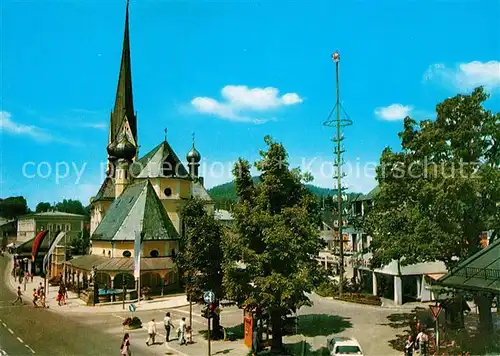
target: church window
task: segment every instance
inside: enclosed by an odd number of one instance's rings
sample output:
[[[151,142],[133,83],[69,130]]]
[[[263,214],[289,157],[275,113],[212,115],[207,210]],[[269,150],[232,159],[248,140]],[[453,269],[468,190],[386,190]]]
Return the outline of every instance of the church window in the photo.
[[[111,257],[111,250],[108,250],[108,257]]]
[[[171,254],[172,257],[175,257],[176,255],[175,249],[172,249]]]
[[[150,252],[150,256],[155,258],[156,257],[160,256],[159,255],[159,251],[155,249],[151,251]]]
[[[132,255],[130,251],[127,250],[122,253],[123,257],[131,257],[131,255]]]
[[[103,248],[102,253],[105,257],[105,250]]]
[[[167,197],[172,195],[172,191],[171,188],[165,188],[164,192]]]

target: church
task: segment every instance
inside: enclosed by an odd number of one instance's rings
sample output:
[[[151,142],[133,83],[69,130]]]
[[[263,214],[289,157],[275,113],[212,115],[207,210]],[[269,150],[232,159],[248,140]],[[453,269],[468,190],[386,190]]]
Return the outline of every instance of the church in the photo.
[[[201,156],[195,147],[194,136],[191,150],[186,155],[186,167],[167,141],[167,137],[143,157],[139,157],[137,118],[133,104],[129,27],[129,6],[127,1],[124,37],[120,70],[114,108],[111,114],[107,150],[107,175],[95,197],[91,198],[91,247],[88,255],[78,257],[66,262],[66,274],[71,284],[87,288],[94,268],[96,275],[96,281],[100,289],[118,290],[125,286],[129,290],[136,289],[136,276],[134,276],[135,244],[140,241],[140,286],[149,288],[151,294],[162,294],[178,287],[179,277],[173,258],[179,250],[179,239],[183,232],[183,224],[177,211],[183,202],[193,197],[206,201],[207,211],[214,212],[214,205],[199,174]]]

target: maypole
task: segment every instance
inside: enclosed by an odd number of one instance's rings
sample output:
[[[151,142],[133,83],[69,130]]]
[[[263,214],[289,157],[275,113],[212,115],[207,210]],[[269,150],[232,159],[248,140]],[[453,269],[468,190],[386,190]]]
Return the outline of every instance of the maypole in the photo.
[[[336,168],[335,176],[333,178],[337,180],[336,185],[337,185],[336,189],[338,209],[338,233],[340,266],[339,271],[339,296],[343,295],[344,271],[343,221],[343,193],[347,188],[343,187],[342,178],[346,175],[342,171],[344,149],[342,143],[344,137],[342,134],[342,128],[353,124],[352,122],[348,117],[343,108],[340,101],[339,74],[339,65],[340,57],[337,51],[332,54],[331,57],[336,67],[336,103],[334,108],[330,113],[328,119],[323,125],[336,128],[336,134],[332,140],[335,144],[334,154],[335,156],[334,165]],[[344,114],[347,118],[341,118],[341,109]],[[332,115],[335,110],[336,114],[333,120]]]

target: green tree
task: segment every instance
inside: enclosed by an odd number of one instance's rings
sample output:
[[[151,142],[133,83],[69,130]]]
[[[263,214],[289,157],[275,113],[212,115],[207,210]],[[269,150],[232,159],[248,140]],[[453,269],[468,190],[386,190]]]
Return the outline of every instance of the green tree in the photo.
[[[71,242],[72,251],[70,252],[74,255],[83,255],[87,254],[90,246],[90,235],[88,230],[83,230],[76,236],[74,236]]]
[[[50,203],[46,202],[41,202],[37,204],[35,211],[37,213],[45,212],[49,211],[52,207]]]
[[[184,228],[180,243],[180,252],[176,258],[176,262],[181,272],[187,296],[190,302],[203,303],[203,292],[210,290],[214,292],[216,297],[216,304],[223,298],[224,294],[222,283],[223,279],[222,268],[223,255],[222,251],[221,242],[223,238],[223,228],[215,218],[213,214],[208,213],[205,209],[205,201],[196,198],[187,201],[180,209],[180,213]],[[218,315],[214,315],[214,331],[220,330],[220,321]]]
[[[443,261],[449,269],[480,250],[480,233],[492,229],[496,235],[500,228],[500,213],[496,204],[500,199],[499,145],[500,141],[500,114],[495,114],[483,108],[483,102],[489,97],[482,88],[476,88],[471,95],[459,95],[445,100],[436,107],[437,117],[435,121],[426,120],[419,123],[408,117],[404,121],[404,128],[400,135],[402,152],[394,152],[388,148],[383,151],[377,171],[377,178],[381,189],[376,197],[374,205],[365,222],[365,227],[373,237],[372,245],[374,266],[384,265],[395,259],[402,266],[420,262]],[[475,300],[479,307],[481,325],[488,330],[492,325],[490,310],[492,294],[476,293]]]
[[[65,199],[63,201],[58,203],[55,205],[55,209],[60,212],[72,213],[73,214],[88,215],[88,211],[82,204],[79,200]]]
[[[266,136],[267,151],[260,151],[261,159],[255,165],[261,174],[258,182],[253,181],[250,174],[250,164],[240,158],[233,168],[239,201],[234,208],[236,234],[230,235],[224,241],[224,286],[229,299],[237,301],[241,304],[254,304],[269,314],[272,327],[272,352],[282,352],[282,318],[304,305],[309,305],[310,301],[305,293],[312,291],[319,276],[320,267],[315,259],[322,245],[318,232],[319,216],[319,203],[306,188],[302,181],[311,179],[310,175],[302,175],[298,169],[289,169],[287,152],[282,144],[274,142],[270,137]]]
[[[26,200],[23,196],[18,196],[14,197],[9,197],[5,199],[0,199],[0,216],[7,219],[14,219],[20,216],[28,213],[29,211]]]

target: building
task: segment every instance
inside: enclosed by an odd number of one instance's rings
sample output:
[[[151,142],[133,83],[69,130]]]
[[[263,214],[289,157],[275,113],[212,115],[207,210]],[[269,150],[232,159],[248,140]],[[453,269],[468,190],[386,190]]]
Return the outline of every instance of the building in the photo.
[[[50,212],[35,213],[24,215],[19,217],[17,223],[17,244],[20,244],[30,240],[33,240],[40,231],[75,231],[79,232],[83,231],[88,223],[88,217],[83,215],[67,213],[55,211],[48,211]]]
[[[371,243],[372,237],[362,230],[351,227],[349,240],[351,241],[353,254],[346,259],[347,264],[352,270],[352,274],[358,282],[362,284],[367,288],[371,287],[372,294],[392,299],[396,305],[400,305],[407,301],[412,301],[417,300],[424,301],[428,301],[434,298],[432,294],[428,292],[427,287],[431,280],[436,280],[447,272],[446,266],[441,262],[434,262],[422,263],[406,266],[398,266],[397,261],[393,261],[389,264],[381,268],[373,269],[371,265],[371,260],[372,254],[367,251]],[[373,205],[375,196],[380,191],[378,186],[366,195],[361,195],[353,200],[351,207],[351,219],[363,219]]]
[[[9,220],[1,218],[0,221],[0,249],[5,249],[6,247],[10,247],[14,246],[17,236],[17,220]]]
[[[232,227],[234,224],[234,218],[232,214],[228,211],[226,210],[219,209],[214,211],[214,215],[215,219],[219,221],[223,226],[228,227]]]
[[[144,156],[140,157],[136,114],[133,101],[129,32],[129,11],[127,2],[124,36],[121,63],[114,109],[111,114],[107,150],[108,162],[107,175],[95,197],[91,198],[91,247],[89,255],[78,257],[66,262],[70,284],[87,287],[93,274],[96,273],[95,280],[100,288],[116,290],[125,286],[129,290],[138,286],[139,272],[133,268],[137,259],[136,252],[140,253],[140,285],[149,288],[151,292],[159,294],[176,287],[178,283],[178,271],[172,259],[179,250],[179,239],[184,229],[178,210],[183,202],[193,197],[205,200],[208,211],[213,212],[214,205],[204,186],[203,178],[198,175],[201,156],[195,147],[194,136],[191,149],[186,156],[187,170],[169,143],[167,137]]]

